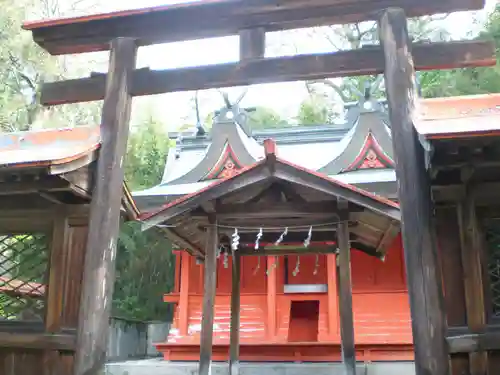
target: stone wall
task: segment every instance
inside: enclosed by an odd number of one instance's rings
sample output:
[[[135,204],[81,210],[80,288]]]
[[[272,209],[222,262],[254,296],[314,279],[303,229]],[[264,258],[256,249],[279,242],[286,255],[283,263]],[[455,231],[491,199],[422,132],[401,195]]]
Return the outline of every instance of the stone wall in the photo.
[[[169,323],[159,322],[144,322],[111,317],[109,329],[109,335],[107,357],[108,362],[124,361],[125,360],[147,358],[156,357],[160,355],[156,350],[153,343],[165,341],[167,337],[170,325]]]
[[[195,362],[168,362],[161,359],[149,359],[151,360],[132,361],[108,364],[106,368],[106,375],[196,375],[198,372],[198,364]],[[345,367],[340,363],[241,363],[240,375],[301,375],[305,374],[324,375],[345,375]],[[372,363],[357,363],[356,375],[415,375],[415,368],[413,362],[374,362]],[[213,362],[211,370],[211,375],[228,375],[228,363]]]

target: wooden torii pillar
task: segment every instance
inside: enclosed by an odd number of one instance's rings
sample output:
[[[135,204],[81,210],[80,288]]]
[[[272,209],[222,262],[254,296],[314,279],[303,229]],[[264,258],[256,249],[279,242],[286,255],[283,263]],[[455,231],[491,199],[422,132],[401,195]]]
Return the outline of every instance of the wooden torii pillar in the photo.
[[[80,308],[81,309],[77,339],[77,348],[74,375],[93,375],[104,371],[108,338],[108,329],[115,275],[114,275],[121,206],[121,195],[124,173],[123,163],[126,151],[132,98],[129,92],[131,76],[135,67],[137,47],[134,38],[118,38],[111,42],[110,62],[102,113],[101,128],[101,145],[97,168],[95,186],[91,203]]]
[[[385,57],[385,75],[386,89],[389,105],[389,113],[399,189],[398,193],[402,217],[402,230],[408,288],[409,293],[415,356],[416,375],[449,375],[449,364],[448,351],[445,339],[446,327],[440,268],[438,264],[436,239],[433,218],[430,180],[426,166],[424,147],[419,139],[414,123],[416,91],[412,48],[408,34],[407,21],[404,9],[392,8],[384,11],[379,23],[379,34]]]

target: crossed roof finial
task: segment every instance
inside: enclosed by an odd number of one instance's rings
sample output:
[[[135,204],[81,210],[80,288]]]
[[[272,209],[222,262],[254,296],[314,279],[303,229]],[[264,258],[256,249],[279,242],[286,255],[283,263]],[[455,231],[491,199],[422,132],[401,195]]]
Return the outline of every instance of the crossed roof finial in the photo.
[[[250,134],[250,129],[247,128],[247,112],[253,111],[250,109],[241,108],[240,104],[243,99],[248,92],[248,88],[245,88],[240,94],[235,101],[231,103],[229,95],[226,91],[218,90],[222,96],[224,103],[224,107],[216,112],[215,123],[228,122],[232,122],[236,123],[241,126],[245,133]]]

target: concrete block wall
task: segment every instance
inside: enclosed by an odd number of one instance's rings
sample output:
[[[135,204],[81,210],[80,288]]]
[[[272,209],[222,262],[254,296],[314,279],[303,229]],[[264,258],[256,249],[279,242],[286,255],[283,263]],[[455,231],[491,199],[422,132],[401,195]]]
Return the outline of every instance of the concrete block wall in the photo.
[[[166,340],[171,323],[155,322],[145,322],[116,318],[110,319],[107,358],[108,362],[124,361],[132,359],[147,358],[156,357],[160,356],[153,344],[157,342],[161,342]]]
[[[311,373],[315,375],[344,375],[344,368],[341,363],[241,363],[240,375],[301,375]],[[184,363],[178,362],[169,362],[158,359],[153,360],[131,361],[119,363],[108,364],[106,370],[106,375],[197,375],[197,368],[198,364],[195,362]],[[374,362],[365,364],[360,363],[357,367],[357,375],[415,375],[415,370],[413,362]],[[228,375],[228,363],[213,363],[212,368],[211,375]]]

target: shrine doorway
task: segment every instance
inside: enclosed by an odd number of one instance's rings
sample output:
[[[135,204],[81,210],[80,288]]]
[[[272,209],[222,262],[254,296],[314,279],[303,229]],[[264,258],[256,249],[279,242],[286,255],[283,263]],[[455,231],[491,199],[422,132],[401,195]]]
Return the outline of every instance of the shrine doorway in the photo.
[[[311,300],[309,301],[292,301],[290,305],[290,320],[288,342],[318,342],[319,320],[319,300]]]

